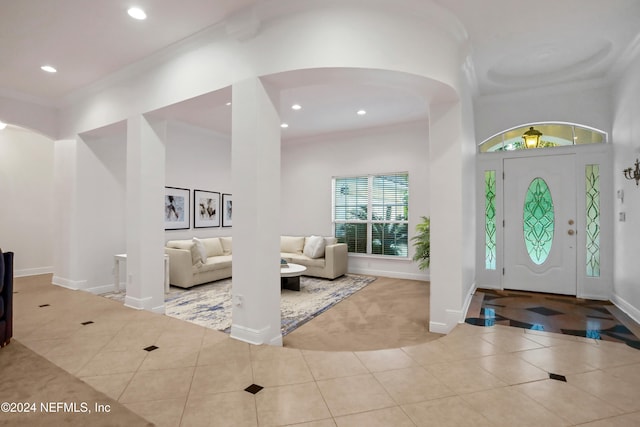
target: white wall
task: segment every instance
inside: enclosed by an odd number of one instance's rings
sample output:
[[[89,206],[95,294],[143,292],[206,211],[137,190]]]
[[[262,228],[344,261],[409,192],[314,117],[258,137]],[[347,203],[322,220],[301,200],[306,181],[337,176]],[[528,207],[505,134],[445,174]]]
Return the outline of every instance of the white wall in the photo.
[[[53,141],[41,135],[25,129],[10,126],[0,132],[0,247],[5,251],[11,251],[15,253],[14,267],[16,276],[53,272],[53,231],[54,226],[51,213],[53,209],[53,158],[54,148]]]
[[[625,179],[622,173],[625,168],[634,167],[633,163],[640,157],[640,84],[640,55],[636,55],[636,59],[627,67],[626,72],[619,80],[614,90],[613,129],[612,139],[614,143],[614,190],[624,190],[624,201],[615,198],[614,233],[615,246],[614,289],[614,302],[640,323],[640,264],[637,257],[640,252],[640,189],[635,182]],[[626,222],[617,221],[619,212],[626,212]]]
[[[166,154],[166,177],[165,186],[190,189],[191,226],[190,230],[165,230],[165,240],[188,239],[196,237],[230,236],[232,229],[227,227],[205,228],[194,228],[193,213],[193,190],[202,190],[215,192],[232,194],[231,175],[231,142],[229,137],[221,135],[182,123],[169,123],[167,127]]]
[[[414,122],[407,124],[288,142],[282,146],[281,233],[291,235],[333,235],[331,216],[332,201],[331,196],[331,177],[378,173],[409,172],[409,219],[409,236],[415,235],[415,227],[421,216],[429,216],[429,169],[428,144],[429,138],[427,122]],[[393,260],[351,255],[349,261],[349,272],[371,274],[395,277],[402,277],[425,280],[428,276],[419,270],[414,262],[406,260]],[[410,246],[409,257],[413,257],[414,249]]]
[[[548,87],[530,91],[525,91],[499,95],[479,97],[474,103],[475,123],[475,132],[477,143],[505,130],[522,124],[538,122],[558,121],[574,123],[590,126],[611,134],[611,101],[610,88],[604,85],[602,81],[595,82],[591,81],[561,86]]]
[[[110,286],[113,282],[112,268],[114,263],[113,254],[126,253],[125,237],[126,233],[126,136],[111,136],[111,137],[79,139],[77,143],[77,164],[76,195],[78,203],[76,205],[76,217],[77,261],[71,277],[85,283],[80,286],[98,292],[103,291],[102,287]]]

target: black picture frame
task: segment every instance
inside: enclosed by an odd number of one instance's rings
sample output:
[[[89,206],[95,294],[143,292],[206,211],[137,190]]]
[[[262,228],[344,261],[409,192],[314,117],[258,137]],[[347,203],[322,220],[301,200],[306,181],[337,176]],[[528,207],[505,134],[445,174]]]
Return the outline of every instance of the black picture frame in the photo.
[[[222,227],[232,227],[232,200],[233,202],[232,194],[224,193],[222,195]]]
[[[193,212],[194,228],[209,228],[220,227],[220,216],[221,211],[220,198],[220,193],[211,191],[201,190],[194,190]]]
[[[190,190],[183,188],[165,186],[164,211],[164,216],[165,230],[173,230],[190,229]]]

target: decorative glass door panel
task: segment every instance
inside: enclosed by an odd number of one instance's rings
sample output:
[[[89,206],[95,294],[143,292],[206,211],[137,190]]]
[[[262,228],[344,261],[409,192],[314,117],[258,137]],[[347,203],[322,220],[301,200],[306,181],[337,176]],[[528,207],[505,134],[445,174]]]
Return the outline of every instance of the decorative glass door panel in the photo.
[[[576,294],[576,223],[576,184],[574,155],[561,155],[504,159],[504,204],[504,288],[573,295]]]

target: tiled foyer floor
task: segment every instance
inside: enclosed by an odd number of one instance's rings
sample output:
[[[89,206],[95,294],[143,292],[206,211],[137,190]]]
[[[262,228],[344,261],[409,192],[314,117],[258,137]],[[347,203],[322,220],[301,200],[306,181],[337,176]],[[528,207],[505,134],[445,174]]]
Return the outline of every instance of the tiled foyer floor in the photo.
[[[15,339],[158,426],[269,426],[273,425],[328,426],[556,426],[582,425],[591,427],[640,425],[640,352],[624,344],[504,326],[483,327],[461,324],[445,337],[414,346],[373,351],[327,352],[247,345],[218,332],[161,315],[128,309],[116,302],[82,292],[68,290],[48,284],[46,280],[17,279],[15,301]],[[265,387],[255,395],[243,390],[254,383]],[[566,376],[566,382],[548,378],[550,373]],[[158,346],[154,351],[143,350],[150,345]]]

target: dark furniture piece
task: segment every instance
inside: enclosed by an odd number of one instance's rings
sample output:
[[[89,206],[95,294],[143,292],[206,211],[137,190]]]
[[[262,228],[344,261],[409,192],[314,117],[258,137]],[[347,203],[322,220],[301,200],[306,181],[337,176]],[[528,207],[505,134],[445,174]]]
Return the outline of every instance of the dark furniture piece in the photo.
[[[12,336],[13,308],[13,252],[9,252],[3,253],[0,249],[0,347],[3,347],[9,343]]]

